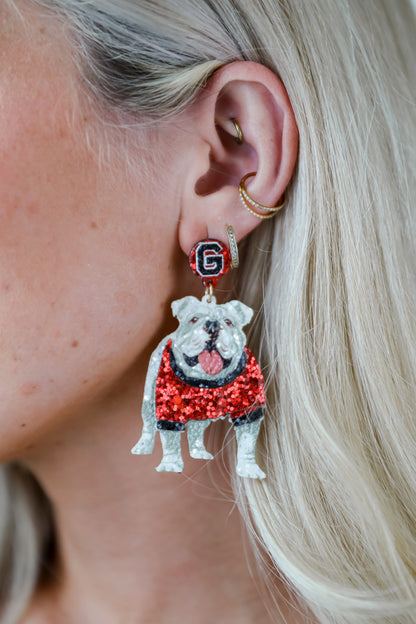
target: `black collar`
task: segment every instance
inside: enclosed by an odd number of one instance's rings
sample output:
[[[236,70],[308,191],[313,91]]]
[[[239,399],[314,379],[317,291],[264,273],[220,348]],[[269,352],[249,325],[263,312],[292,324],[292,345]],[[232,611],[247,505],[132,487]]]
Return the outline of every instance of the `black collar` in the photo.
[[[224,377],[213,380],[197,379],[188,377],[179,366],[176,361],[171,347],[170,352],[170,363],[172,370],[178,378],[186,384],[194,387],[209,388],[215,388],[227,385],[232,382],[241,375],[245,368],[247,363],[247,355],[245,349],[244,349],[236,369],[230,372],[226,375]]]

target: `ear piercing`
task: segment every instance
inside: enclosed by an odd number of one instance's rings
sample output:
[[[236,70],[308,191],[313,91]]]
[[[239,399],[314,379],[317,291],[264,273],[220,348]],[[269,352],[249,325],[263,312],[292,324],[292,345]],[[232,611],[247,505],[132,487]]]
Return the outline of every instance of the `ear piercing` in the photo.
[[[253,199],[248,193],[245,187],[245,181],[250,177],[255,176],[258,172],[250,172],[243,177],[240,182],[239,186],[239,190],[240,198],[243,204],[250,213],[257,217],[261,219],[267,219],[273,217],[284,205],[284,201],[279,205],[272,207],[266,206],[261,204]],[[269,214],[263,214],[257,211],[256,209],[262,210],[271,213]]]
[[[285,203],[284,201],[279,205],[272,207],[263,205],[252,198],[248,193],[245,187],[245,183],[248,178],[256,175],[258,172],[250,172],[241,179],[239,186],[239,193],[242,203],[249,212],[258,218],[263,219],[273,218],[278,211],[282,209]],[[237,133],[237,137],[235,137],[236,142],[240,145],[244,142],[244,138],[242,130],[236,118],[231,118],[232,123],[233,123]],[[230,243],[230,250],[232,250],[230,235],[229,237]],[[270,214],[265,214],[258,211],[264,211]],[[238,265],[238,256],[237,258],[237,267]],[[227,234],[228,232],[228,225],[227,227]]]
[[[237,133],[237,137],[235,137],[236,142],[240,145],[244,142],[244,138],[243,133],[239,124],[236,118],[231,118],[232,123],[233,123]]]
[[[230,267],[232,253],[223,242],[213,239],[205,239],[197,242],[189,253],[189,265],[207,291],[200,301],[195,296],[187,296],[171,303],[173,315],[179,320],[179,327],[161,341],[151,357],[146,378],[142,409],[143,429],[139,440],[131,452],[138,455],[152,453],[157,431],[160,436],[163,452],[162,460],[156,470],[160,472],[182,472],[184,465],[181,452],[181,436],[186,430],[191,458],[200,459],[214,459],[204,446],[204,432],[210,424],[228,417],[236,433],[237,443],[236,471],[239,476],[254,479],[264,479],[266,475],[256,462],[256,444],[263,416],[263,407],[265,403],[264,378],[253,354],[247,346],[243,328],[252,318],[253,310],[238,300],[218,304],[211,290]],[[226,226],[231,248],[236,246],[234,233],[231,226]],[[234,263],[238,260],[234,249]]]
[[[231,268],[234,269],[238,268],[239,264],[239,256],[238,247],[233,227],[230,225],[226,225],[226,230],[228,238],[229,244],[229,249],[231,257]]]

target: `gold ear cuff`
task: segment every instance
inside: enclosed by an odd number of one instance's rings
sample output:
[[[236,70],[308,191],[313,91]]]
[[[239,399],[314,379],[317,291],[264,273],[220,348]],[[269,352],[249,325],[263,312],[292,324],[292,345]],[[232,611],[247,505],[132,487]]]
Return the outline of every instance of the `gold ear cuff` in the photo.
[[[241,180],[239,186],[239,190],[240,198],[243,204],[251,214],[261,219],[272,218],[284,205],[284,201],[280,204],[276,206],[272,207],[266,206],[261,204],[253,199],[248,193],[245,187],[245,181],[250,177],[255,176],[257,172],[252,172],[245,175]],[[257,211],[256,209],[262,210],[267,212],[270,214],[263,214]]]

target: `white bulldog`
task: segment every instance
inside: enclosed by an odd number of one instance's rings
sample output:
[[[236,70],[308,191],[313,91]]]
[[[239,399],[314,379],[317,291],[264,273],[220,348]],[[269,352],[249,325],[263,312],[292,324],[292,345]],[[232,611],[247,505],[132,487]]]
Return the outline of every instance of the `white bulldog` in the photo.
[[[203,297],[202,301],[191,296],[172,302],[173,315],[179,320],[179,329],[163,339],[151,357],[147,374],[142,407],[143,429],[141,437],[132,450],[132,454],[149,454],[153,452],[156,430],[160,432],[164,457],[156,470],[161,471],[181,472],[183,468],[180,436],[186,427],[191,457],[211,460],[213,456],[205,449],[203,438],[205,430],[212,421],[228,417],[235,427],[238,447],[237,458],[237,472],[240,476],[263,479],[266,475],[257,464],[255,458],[255,448],[262,417],[262,406],[264,402],[264,380],[254,356],[246,346],[246,338],[242,328],[252,319],[253,310],[236,300],[218,306],[214,297]]]

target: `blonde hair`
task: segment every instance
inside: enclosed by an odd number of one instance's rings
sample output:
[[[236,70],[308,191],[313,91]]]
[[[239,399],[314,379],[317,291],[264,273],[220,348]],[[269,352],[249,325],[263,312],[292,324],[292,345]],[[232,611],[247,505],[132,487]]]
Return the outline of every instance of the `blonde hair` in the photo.
[[[258,312],[251,338],[267,377],[268,408],[259,443],[259,458],[268,475],[266,481],[235,480],[235,489],[240,509],[271,569],[279,572],[321,623],[414,623],[416,608],[416,440],[415,213],[415,155],[414,151],[416,66],[414,62],[415,22],[412,6],[404,0],[220,0],[139,0],[33,0],[65,15],[74,30],[84,79],[97,98],[119,109],[154,120],[183,111],[218,66],[240,59],[260,62],[279,74],[289,94],[299,127],[300,146],[297,170],[287,194],[285,211],[272,222],[262,224],[243,244],[238,295]],[[2,621],[15,623],[38,578],[43,547],[51,534],[51,520],[39,522],[47,501],[33,496],[33,478],[20,472],[18,489],[10,496],[17,469],[13,465],[3,468],[0,516],[0,570],[7,570],[8,593],[1,596],[9,615]]]

